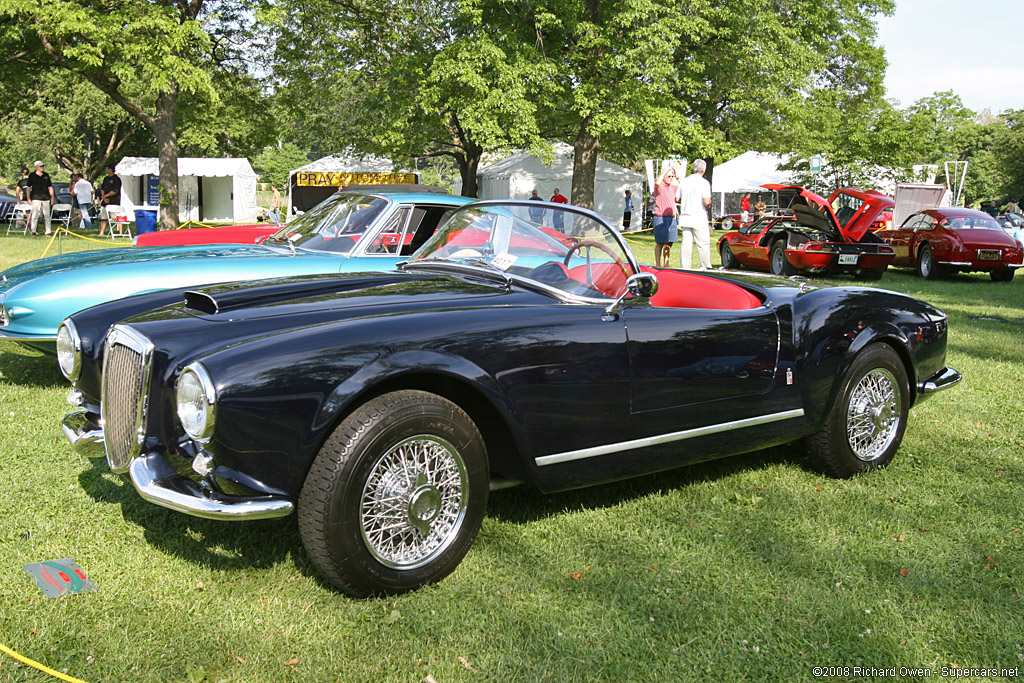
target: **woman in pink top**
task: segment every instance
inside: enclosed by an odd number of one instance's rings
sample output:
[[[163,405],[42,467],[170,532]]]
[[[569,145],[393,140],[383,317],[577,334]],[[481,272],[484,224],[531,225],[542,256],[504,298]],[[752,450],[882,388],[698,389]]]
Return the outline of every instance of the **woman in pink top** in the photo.
[[[663,266],[669,267],[672,244],[678,241],[678,233],[675,216],[676,212],[676,195],[679,179],[675,167],[668,167],[657,180],[654,189],[655,207],[652,225],[655,239],[655,266],[659,268]]]

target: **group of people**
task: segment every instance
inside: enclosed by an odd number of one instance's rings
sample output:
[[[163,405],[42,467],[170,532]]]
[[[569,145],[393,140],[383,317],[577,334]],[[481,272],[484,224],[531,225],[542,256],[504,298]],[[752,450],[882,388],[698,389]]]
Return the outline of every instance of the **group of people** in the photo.
[[[105,166],[106,174],[98,190],[80,173],[72,174],[69,188],[74,204],[80,209],[81,217],[80,228],[91,230],[93,226],[90,213],[94,200],[101,206],[99,235],[103,236],[107,228],[109,216],[106,207],[115,205],[120,206],[121,200],[121,179],[117,176],[113,165]],[[15,187],[16,198],[19,202],[30,203],[29,230],[34,237],[37,233],[39,215],[43,216],[46,236],[52,235],[51,211],[56,199],[51,178],[45,171],[44,161],[35,160],[33,173],[26,167],[22,167],[22,176]]]
[[[751,210],[750,193],[745,193],[741,199],[740,203],[741,211],[741,222],[745,224],[751,221]],[[765,203],[761,194],[759,193],[753,206],[753,220],[758,220],[763,216],[767,208]]]
[[[559,230],[564,229],[564,217],[561,211],[554,211],[553,224],[554,229]],[[564,204],[568,204],[568,199],[560,193],[559,188],[556,187],[552,196],[548,201],[555,203]],[[529,212],[531,220],[539,223],[543,220],[544,209],[540,207],[535,209],[531,208]],[[544,201],[538,194],[537,190],[534,189],[529,200],[534,201]]]
[[[692,269],[692,249],[695,242],[701,271],[712,268],[710,253],[710,229],[708,213],[712,200],[710,184],[704,177],[707,167],[705,160],[697,159],[692,166],[693,172],[681,179],[676,167],[671,166],[664,170],[657,180],[653,191],[654,203],[654,216],[652,224],[655,240],[655,267],[670,267],[672,245],[677,242],[682,233],[681,258],[681,268]]]

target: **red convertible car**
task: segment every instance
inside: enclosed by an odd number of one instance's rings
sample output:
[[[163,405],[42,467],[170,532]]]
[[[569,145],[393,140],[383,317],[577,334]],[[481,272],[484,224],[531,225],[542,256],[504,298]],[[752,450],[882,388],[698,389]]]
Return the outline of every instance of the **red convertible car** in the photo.
[[[252,244],[259,243],[280,229],[281,224],[275,223],[257,223],[253,224],[208,228],[191,228],[144,233],[137,235],[134,241],[135,246],[172,246],[221,243],[231,243]]]
[[[993,281],[1011,281],[1016,269],[1022,267],[1024,248],[1003,230],[997,221],[987,214],[977,210],[954,207],[942,207],[926,209],[913,214],[897,228],[877,231],[877,235],[891,245],[896,253],[892,265],[915,268],[922,278],[935,279],[945,272],[959,272],[978,271],[988,272]]]
[[[733,269],[743,266],[772,272],[779,275],[788,275],[800,272],[836,274],[848,272],[861,279],[879,279],[894,255],[893,249],[868,230],[882,213],[893,206],[893,200],[882,193],[851,188],[835,191],[828,200],[800,186],[764,185],[779,193],[781,206],[785,195],[792,195],[788,204],[792,215],[763,218],[747,227],[727,233],[720,238],[718,245],[723,267]]]

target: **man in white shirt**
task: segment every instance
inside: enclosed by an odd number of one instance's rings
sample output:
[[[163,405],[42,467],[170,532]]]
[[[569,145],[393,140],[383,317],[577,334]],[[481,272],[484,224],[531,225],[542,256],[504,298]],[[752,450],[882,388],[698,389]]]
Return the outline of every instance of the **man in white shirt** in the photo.
[[[681,233],[681,268],[692,269],[692,245],[696,242],[701,271],[711,269],[710,248],[710,230],[707,211],[711,204],[711,184],[703,177],[706,170],[706,162],[700,158],[693,162],[693,173],[680,181],[676,194],[680,207],[677,223]]]
[[[93,226],[89,213],[93,200],[94,190],[93,185],[80,174],[74,174],[72,177],[71,191],[74,195],[77,201],[81,214],[81,218],[80,229],[85,229],[92,230]]]

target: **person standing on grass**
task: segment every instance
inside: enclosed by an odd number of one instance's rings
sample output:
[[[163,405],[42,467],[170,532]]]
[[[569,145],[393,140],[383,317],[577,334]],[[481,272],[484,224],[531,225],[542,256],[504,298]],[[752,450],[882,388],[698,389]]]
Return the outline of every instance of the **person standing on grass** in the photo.
[[[670,267],[670,257],[672,244],[678,241],[678,232],[675,218],[676,206],[676,192],[678,185],[678,175],[675,167],[668,167],[656,181],[653,192],[654,202],[654,216],[652,224],[655,242],[655,268]]]
[[[676,195],[680,203],[678,224],[682,234],[681,249],[681,268],[688,270],[692,268],[692,246],[696,244],[701,271],[711,269],[710,246],[710,232],[707,211],[711,204],[711,184],[703,177],[707,167],[704,159],[698,159],[693,162],[693,172],[679,183]]]
[[[77,200],[81,215],[80,229],[85,229],[92,230],[93,226],[89,212],[91,208],[94,192],[93,185],[80,174],[74,174],[72,178],[71,191]]]
[[[280,224],[281,220],[280,210],[282,205],[282,197],[276,185],[272,185],[272,197],[269,210],[269,221]]]
[[[630,226],[633,208],[631,190],[627,189],[625,192],[623,217],[622,226],[623,231],[628,231]]]
[[[561,232],[564,228],[564,213],[558,209],[553,212],[553,228]],[[554,203],[564,204],[568,204],[568,199],[560,193],[559,188],[556,187],[550,201]]]
[[[741,213],[741,221],[744,225],[749,221],[751,204],[750,199],[750,193],[745,193],[742,198],[740,203]]]
[[[99,236],[103,236],[107,227],[109,218],[106,206],[120,206],[121,202],[121,192],[122,186],[121,179],[117,176],[113,165],[107,165],[105,168],[106,175],[102,181],[100,189],[102,206]]]
[[[22,167],[22,177],[19,179],[15,189],[16,193],[16,198],[19,203],[30,203],[28,185],[30,172],[28,167]]]
[[[30,231],[33,236],[37,235],[37,226],[39,214],[43,213],[45,225],[45,235],[51,235],[51,207],[55,200],[53,186],[49,176],[44,170],[44,164],[40,159],[34,163],[35,171],[29,175],[28,182],[29,196],[32,205],[30,217]]]
[[[536,223],[540,223],[543,221],[544,209],[540,207],[535,208],[531,207],[528,212],[531,219]],[[532,201],[543,201],[536,189],[534,189],[529,200]]]

